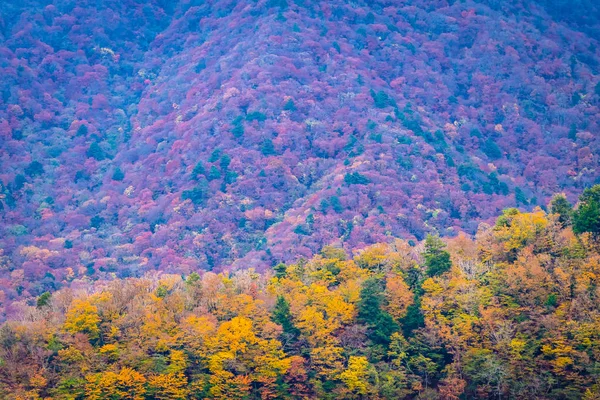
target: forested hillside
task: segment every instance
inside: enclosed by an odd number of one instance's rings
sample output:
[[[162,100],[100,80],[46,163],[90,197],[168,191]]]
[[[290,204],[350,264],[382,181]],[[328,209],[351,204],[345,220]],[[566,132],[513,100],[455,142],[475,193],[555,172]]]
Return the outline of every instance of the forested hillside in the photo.
[[[377,243],[392,243],[395,237],[419,242],[429,234],[451,237],[462,231],[473,234],[481,221],[491,222],[504,208],[515,207],[529,211],[548,202],[554,192],[565,192],[570,201],[599,179],[600,63],[598,3],[589,1],[427,1],[189,0],[185,1],[109,0],[0,1],[0,314],[7,314],[14,300],[35,298],[44,292],[111,277],[141,277],[149,270],[188,275],[193,271],[254,268],[261,272],[278,264],[311,257],[332,243],[348,252]]]
[[[491,225],[481,224],[474,238],[462,234],[446,240],[430,235],[420,244],[399,240],[370,246],[350,256],[342,248],[326,247],[309,260],[279,265],[263,274],[249,268],[232,273],[194,272],[185,276],[158,273],[40,295],[35,306],[21,305],[15,317],[0,328],[0,395],[6,399],[399,399],[404,398],[435,399],[600,399],[600,185],[585,191],[575,212],[562,194],[553,198],[550,215],[538,208],[528,214],[509,208]]]

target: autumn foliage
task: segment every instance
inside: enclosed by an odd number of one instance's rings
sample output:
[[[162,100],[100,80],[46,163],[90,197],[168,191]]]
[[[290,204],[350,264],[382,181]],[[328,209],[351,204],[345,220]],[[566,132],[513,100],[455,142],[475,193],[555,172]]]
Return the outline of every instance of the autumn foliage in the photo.
[[[220,271],[252,267],[259,271],[313,256],[332,242],[348,251],[399,238],[420,242],[429,234],[447,237],[462,231],[474,234],[480,222],[493,220],[504,208],[518,207],[529,212],[561,190],[570,202],[600,178],[600,3],[596,0],[323,0],[2,0],[0,12],[0,320],[13,312],[12,303],[89,281],[142,276],[150,271],[189,275],[194,270]],[[577,220],[577,229],[591,222],[585,218]]]
[[[492,225],[482,224],[474,238],[463,234],[447,241],[434,237],[412,246],[403,240],[370,246],[349,257],[340,248],[326,247],[316,256],[260,274],[251,269],[232,272],[181,275],[158,274],[99,283],[84,289],[63,289],[48,295],[34,306],[22,306],[18,316],[0,327],[0,396],[7,399],[362,399],[422,398],[433,399],[485,398],[596,399],[600,394],[600,377],[597,366],[600,355],[600,246],[592,233],[574,234],[569,224],[563,224],[559,214],[547,214],[539,208],[528,214],[510,208]]]

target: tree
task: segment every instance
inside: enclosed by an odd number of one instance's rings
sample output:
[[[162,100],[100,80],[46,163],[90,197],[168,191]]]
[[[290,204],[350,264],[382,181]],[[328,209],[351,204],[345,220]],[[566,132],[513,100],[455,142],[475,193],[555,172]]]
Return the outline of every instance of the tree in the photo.
[[[143,400],[146,392],[145,386],[146,378],[138,372],[129,368],[123,368],[117,373],[110,371],[88,375],[86,378],[87,383],[85,391],[86,399],[95,400],[116,400],[120,399],[129,400]]]
[[[229,321],[222,323],[214,336],[207,338],[203,356],[207,358],[208,368],[211,374],[209,391],[212,397],[221,399],[244,398],[250,393],[253,383],[256,385],[265,384],[271,380],[283,376],[289,367],[289,361],[281,349],[281,343],[273,339],[264,339],[258,336],[253,328],[253,321],[244,317],[235,317]]]
[[[363,175],[358,172],[351,172],[353,173],[349,173],[345,174],[344,179],[345,183],[349,185],[356,184],[360,184],[364,185],[370,183],[370,179]]]
[[[287,276],[287,268],[285,264],[284,263],[280,263],[273,267],[273,269],[276,277],[281,279]]]
[[[220,179],[221,177],[221,172],[215,165],[211,166],[208,176],[208,180],[210,181]]]
[[[254,111],[247,114],[246,119],[248,121],[257,121],[262,122],[266,120],[266,116],[265,114],[258,111]]]
[[[99,324],[101,320],[98,314],[98,309],[87,300],[75,299],[65,316],[65,321],[63,327],[66,332],[73,333],[86,333],[90,339],[97,339],[100,333]]]
[[[25,169],[25,174],[31,177],[33,177],[41,175],[44,173],[44,168],[43,166],[40,162],[36,161],[32,161]]]
[[[283,333],[287,335],[290,339],[294,339],[298,337],[300,333],[299,329],[295,326],[292,320],[292,316],[290,310],[289,304],[283,296],[278,296],[276,303],[271,316],[272,321],[280,325],[283,329]]]
[[[343,208],[340,200],[339,197],[334,195],[335,196],[331,196],[329,200],[329,203],[335,212],[339,214],[340,213],[343,211]]]
[[[289,111],[296,111],[296,107],[293,100],[292,99],[288,99],[284,106],[284,110]]]
[[[358,356],[350,356],[347,369],[340,374],[340,379],[346,386],[350,394],[359,395],[368,395],[368,383],[367,385],[368,375],[369,363],[366,357]]]
[[[102,216],[95,215],[97,216],[93,216],[90,220],[90,227],[98,229],[104,222],[104,218],[100,217]]]
[[[578,234],[586,232],[589,232],[596,236],[600,235],[600,185],[596,185],[592,187],[585,189],[579,199],[579,203],[573,214],[573,231]]]
[[[37,308],[42,308],[50,304],[51,297],[51,293],[47,292],[43,292],[37,299],[37,300],[36,304]]]
[[[565,195],[563,193],[554,195],[550,203],[550,212],[553,214],[557,214],[559,223],[564,227],[570,224],[572,216],[573,210],[572,205],[568,201]]]
[[[370,93],[374,101],[374,104],[376,108],[384,108],[388,106],[389,105],[393,105],[393,100],[389,98],[389,97],[386,93],[382,91],[376,92],[372,90],[371,88]]]
[[[401,275],[392,275],[386,281],[386,288],[385,293],[387,300],[387,310],[397,321],[405,317],[409,306],[413,304],[414,300],[414,295],[407,284],[405,282]]]
[[[261,151],[264,156],[268,156],[275,155],[276,153],[274,145],[271,139],[265,139],[262,144],[261,147]]]
[[[206,171],[204,165],[202,161],[198,161],[198,162],[195,166],[192,172],[192,176],[193,178],[197,178],[198,175],[205,175],[206,173]]]
[[[479,387],[490,392],[500,398],[503,390],[502,385],[506,374],[505,367],[502,363],[492,351],[488,349],[481,349],[473,348],[468,351],[463,362],[465,375],[470,378],[470,382],[472,386],[471,390]]]
[[[105,159],[106,157],[105,153],[97,142],[92,142],[86,154],[89,158],[93,158],[97,160],[97,161],[101,161]]]
[[[450,258],[450,253],[444,250],[446,246],[445,244],[438,236],[428,235],[425,241],[425,250],[424,254],[425,264],[427,268],[427,274],[431,277],[443,274],[443,273],[451,269],[452,264]]]
[[[199,205],[203,204],[207,197],[209,193],[208,182],[204,177],[194,188],[183,191],[181,197],[184,201],[189,199],[195,205]]]
[[[399,329],[399,326],[388,312],[384,311],[385,302],[384,289],[381,281],[374,277],[370,277],[363,283],[358,304],[358,321],[368,326],[372,332],[371,336],[372,341],[379,344],[388,345],[390,341],[390,336]]]
[[[220,161],[220,165],[221,169],[225,171],[229,166],[231,162],[231,158],[228,154],[224,154],[221,158]]]
[[[26,180],[25,176],[21,174],[17,174],[15,177],[13,184],[13,189],[14,191],[18,191],[22,189],[27,181]]]
[[[87,136],[88,132],[88,128],[87,125],[83,124],[81,124],[78,128],[77,132],[76,133],[77,136]]]
[[[485,141],[483,148],[484,153],[491,159],[494,160],[498,159],[502,157],[502,151],[493,139],[490,138]]]
[[[183,400],[188,398],[186,389],[187,381],[183,373],[170,373],[168,374],[160,374],[149,377],[148,382],[148,394],[152,396],[152,399],[161,400]]]
[[[244,131],[243,120],[242,116],[239,116],[232,121],[232,126],[233,126],[231,131],[234,137],[239,138],[243,136],[244,135]]]
[[[118,167],[117,166],[113,173],[112,178],[112,180],[118,181],[122,181],[123,180],[125,176],[122,170]]]

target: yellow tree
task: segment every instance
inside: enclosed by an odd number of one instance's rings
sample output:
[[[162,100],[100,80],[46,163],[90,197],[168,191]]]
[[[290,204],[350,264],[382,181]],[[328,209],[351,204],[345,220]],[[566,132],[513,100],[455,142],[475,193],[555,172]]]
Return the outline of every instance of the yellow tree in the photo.
[[[349,356],[348,367],[340,374],[339,378],[345,385],[348,391],[345,397],[350,398],[357,396],[363,396],[368,394],[370,392],[368,383],[369,373],[369,363],[366,357]]]
[[[289,361],[281,349],[281,343],[273,339],[264,339],[257,336],[253,329],[253,324],[250,319],[242,317],[236,317],[231,320],[221,324],[214,335],[206,339],[205,346],[206,362],[211,375],[209,380],[211,385],[210,394],[216,398],[243,398],[248,395],[253,382],[265,386],[271,385],[277,377],[282,376],[290,366]]]
[[[182,400],[187,398],[188,391],[186,390],[187,380],[183,374],[184,373],[170,373],[166,374],[154,375],[148,378],[148,391],[152,396],[153,399],[162,400]]]
[[[86,333],[90,339],[94,339],[98,338],[100,330],[99,327],[101,320],[98,314],[98,309],[87,300],[79,299],[75,299],[72,303],[66,315],[63,327],[64,330],[69,333]]]
[[[85,389],[86,399],[91,400],[121,399],[126,400],[143,400],[146,392],[145,386],[146,378],[141,374],[130,368],[123,368],[117,373],[109,371],[88,375],[86,378],[87,383]]]

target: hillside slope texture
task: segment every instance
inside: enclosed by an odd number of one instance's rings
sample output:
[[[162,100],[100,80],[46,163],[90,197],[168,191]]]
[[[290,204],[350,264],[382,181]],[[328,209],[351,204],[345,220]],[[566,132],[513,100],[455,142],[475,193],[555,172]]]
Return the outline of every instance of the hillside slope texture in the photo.
[[[527,210],[546,203],[554,192],[565,192],[570,201],[600,178],[600,21],[596,2],[526,1],[375,1],[243,0],[235,1],[57,0],[53,1],[11,0],[0,2],[0,299],[5,315],[14,299],[33,299],[45,292],[92,280],[141,276],[152,270],[187,275],[198,270],[267,269],[279,263],[311,257],[327,244],[350,250],[399,238],[417,243],[430,234],[452,237],[462,231],[473,235],[479,224],[514,206]]]

